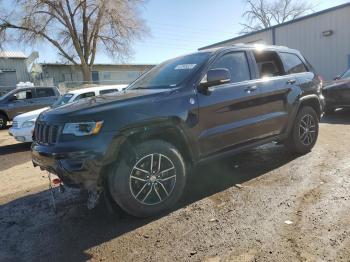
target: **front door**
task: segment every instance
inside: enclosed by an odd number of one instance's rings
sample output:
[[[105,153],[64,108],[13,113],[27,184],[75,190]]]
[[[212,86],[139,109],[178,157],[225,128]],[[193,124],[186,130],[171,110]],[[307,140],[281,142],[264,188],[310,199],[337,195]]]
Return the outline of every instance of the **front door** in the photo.
[[[231,75],[231,79],[230,83],[223,84],[209,88],[209,93],[198,93],[200,130],[198,140],[202,157],[221,151],[226,150],[239,144],[243,144],[260,136],[259,126],[257,124],[260,114],[259,110],[260,98],[261,93],[256,84],[257,80],[251,80],[251,75],[246,52],[229,52],[216,59],[209,69],[220,68],[225,68],[229,70]]]
[[[12,119],[16,116],[23,113],[31,111],[35,109],[36,109],[35,102],[34,93],[34,89],[26,89],[24,90],[20,90],[13,95],[8,104],[8,114],[10,119]]]

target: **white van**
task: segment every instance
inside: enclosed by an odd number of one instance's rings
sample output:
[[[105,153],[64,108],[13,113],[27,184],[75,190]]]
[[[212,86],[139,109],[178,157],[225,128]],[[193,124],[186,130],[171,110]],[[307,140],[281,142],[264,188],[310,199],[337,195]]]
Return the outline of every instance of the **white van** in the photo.
[[[46,107],[37,110],[18,115],[13,120],[12,126],[9,130],[9,134],[14,137],[17,141],[22,142],[32,142],[32,137],[35,125],[35,122],[40,113],[50,108],[51,107]],[[52,106],[53,108],[85,98],[102,95],[115,92],[121,91],[127,87],[127,85],[112,85],[110,86],[96,87],[92,87],[70,91],[59,98]]]

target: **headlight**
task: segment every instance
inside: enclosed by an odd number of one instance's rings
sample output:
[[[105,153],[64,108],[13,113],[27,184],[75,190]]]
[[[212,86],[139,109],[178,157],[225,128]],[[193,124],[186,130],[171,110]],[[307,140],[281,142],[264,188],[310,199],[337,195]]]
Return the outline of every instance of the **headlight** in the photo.
[[[35,121],[25,121],[22,125],[21,127],[24,128],[29,128],[34,126],[35,125]]]
[[[71,123],[67,123],[64,125],[63,134],[71,134],[77,136],[84,136],[98,134],[100,130],[102,127],[103,121],[99,121],[97,122],[85,122]]]

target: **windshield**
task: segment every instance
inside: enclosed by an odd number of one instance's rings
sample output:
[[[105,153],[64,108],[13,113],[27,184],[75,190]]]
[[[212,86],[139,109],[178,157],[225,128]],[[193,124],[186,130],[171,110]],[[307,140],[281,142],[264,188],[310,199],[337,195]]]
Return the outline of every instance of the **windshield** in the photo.
[[[55,108],[63,105],[68,103],[73,96],[73,94],[68,93],[66,94],[65,94],[58,99],[52,106],[52,108]]]
[[[341,77],[341,79],[343,79],[350,78],[350,69],[348,69]]]
[[[188,77],[192,74],[209,59],[210,53],[206,52],[204,53],[198,53],[190,55],[179,57],[165,62],[157,66],[131,84],[127,89],[144,89],[167,88],[172,88],[177,86],[181,83]]]
[[[1,97],[0,95],[0,100],[2,100],[11,96],[17,91],[18,91],[18,89],[14,89],[14,90],[8,92],[0,93]]]

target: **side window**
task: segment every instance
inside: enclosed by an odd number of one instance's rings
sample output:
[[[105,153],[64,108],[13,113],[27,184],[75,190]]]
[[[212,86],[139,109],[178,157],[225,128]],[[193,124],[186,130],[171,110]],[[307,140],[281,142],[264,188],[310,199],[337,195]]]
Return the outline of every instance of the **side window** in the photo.
[[[277,53],[272,51],[256,51],[253,53],[259,70],[259,76],[260,78],[271,77],[280,76],[284,75],[284,72],[282,64],[280,59]]]
[[[18,93],[14,94],[14,96],[16,99],[17,100],[22,100],[31,99],[33,98],[33,94],[32,90],[23,90],[25,91],[16,92]]]
[[[211,69],[218,68],[225,68],[229,70],[230,71],[231,79],[231,83],[241,82],[244,81],[249,80],[251,79],[250,74],[250,72],[245,52],[233,52],[224,55],[217,60],[211,67]]]
[[[285,70],[287,74],[293,74],[306,72],[308,71],[306,67],[299,57],[297,55],[288,53],[280,53],[282,59],[284,63]]]
[[[100,91],[100,95],[111,93],[115,92],[119,92],[118,91],[117,89],[108,89],[106,90],[102,90]]]
[[[93,92],[89,92],[81,94],[74,99],[74,101],[80,100],[81,99],[95,96],[95,93]]]
[[[55,96],[55,94],[53,90],[54,89],[48,88],[38,88],[37,90],[36,88],[36,93],[38,98],[43,97],[48,97]]]

